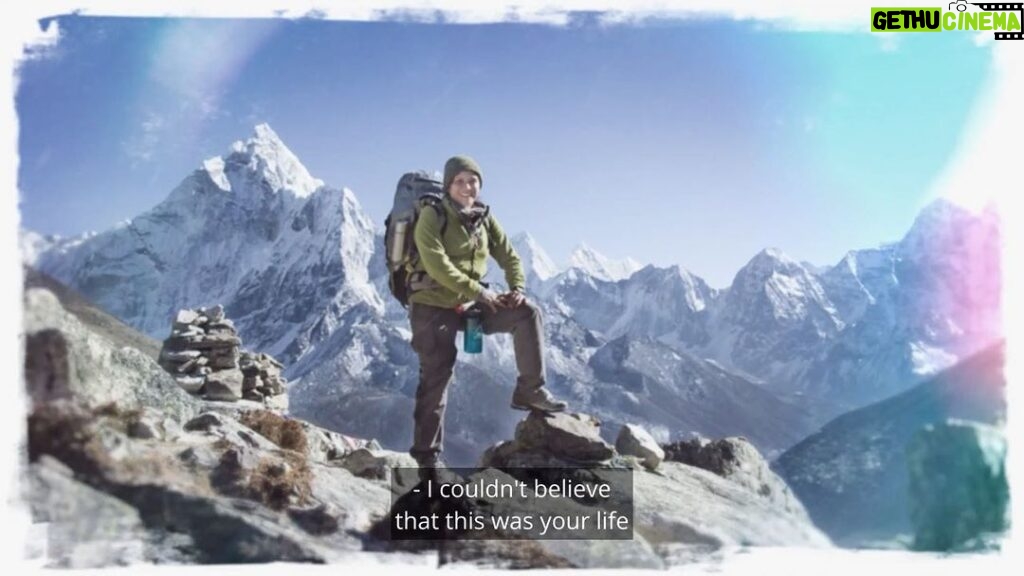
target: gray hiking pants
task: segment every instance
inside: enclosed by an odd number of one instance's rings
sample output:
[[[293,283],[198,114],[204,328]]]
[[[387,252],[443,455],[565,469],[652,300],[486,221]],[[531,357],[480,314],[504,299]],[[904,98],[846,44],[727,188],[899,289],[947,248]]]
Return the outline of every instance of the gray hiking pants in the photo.
[[[451,380],[457,355],[456,339],[458,331],[462,329],[463,320],[455,310],[414,303],[410,306],[410,321],[412,332],[412,346],[419,356],[420,368],[414,415],[414,438],[410,454],[420,463],[435,460],[442,450],[444,417],[448,386]],[[516,308],[498,308],[494,314],[484,307],[481,322],[484,334],[512,333],[518,377],[516,388],[525,391],[542,387],[545,383],[545,368],[543,356],[544,339],[542,319],[539,309],[528,301]]]

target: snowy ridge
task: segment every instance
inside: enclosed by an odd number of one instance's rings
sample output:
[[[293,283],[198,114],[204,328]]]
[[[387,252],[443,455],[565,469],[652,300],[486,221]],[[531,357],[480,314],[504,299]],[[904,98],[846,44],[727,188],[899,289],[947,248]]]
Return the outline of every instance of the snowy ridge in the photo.
[[[260,174],[274,192],[288,191],[300,198],[305,198],[324,185],[323,181],[312,177],[298,159],[266,123],[255,126],[255,135],[243,143],[239,141],[232,144],[232,154],[226,158],[224,162],[246,164],[250,171]]]
[[[663,410],[672,402],[651,399],[679,392],[695,407],[687,426],[702,427],[701,410],[722,415],[715,430],[744,430],[745,411],[725,409],[742,397],[767,407],[758,436],[767,452],[779,448],[840,412],[893,395],[999,337],[999,223],[993,216],[964,214],[952,207],[936,206],[923,213],[903,242],[854,252],[824,271],[806,266],[771,248],[754,256],[726,290],[713,290],[699,277],[679,267],[639,266],[634,260],[613,261],[582,245],[574,251],[569,268],[559,272],[541,246],[527,233],[513,238],[527,275],[529,296],[544,312],[549,385],[556,394],[610,422],[641,422],[672,437],[698,430],[680,430],[682,419]],[[286,363],[293,409],[313,421],[357,436],[375,436],[394,449],[406,450],[410,431],[382,415],[410,413],[417,381],[417,359],[409,344],[408,314],[388,293],[382,238],[350,189],[326,186],[310,174],[267,125],[259,125],[251,139],[235,143],[227,155],[206,160],[153,209],[104,232],[65,240],[25,232],[20,239],[26,259],[137,329],[162,340],[177,309],[223,303],[249,349],[268,352]],[[455,374],[473,384],[453,388],[449,415],[465,429],[450,438],[462,463],[471,466],[481,444],[510,434],[508,400],[516,379],[511,337],[490,337],[481,356],[461,355]],[[768,424],[795,411],[808,417],[791,418],[785,431]],[[500,269],[492,264],[488,278],[504,283]],[[603,358],[601,379],[595,372],[594,357]],[[624,368],[616,355],[620,352],[633,360]]]
[[[567,268],[576,268],[595,278],[608,281],[614,281],[627,278],[641,268],[640,264],[630,257],[620,260],[613,260],[599,253],[584,243],[580,243],[573,251],[568,259]]]
[[[253,138],[233,144],[231,153],[218,160],[207,160],[154,208],[106,232],[64,243],[39,255],[38,267],[72,286],[105,309],[156,339],[166,337],[173,314],[179,309],[223,303],[247,344],[292,362],[335,329],[344,310],[360,304],[382,311],[383,302],[369,281],[368,266],[372,253],[373,226],[351,191],[328,188],[312,177],[267,125],[259,125]]]
[[[522,261],[525,273],[529,282],[531,273],[538,282],[545,282],[558,274],[559,270],[545,250],[539,244],[527,231],[514,236],[511,241]]]

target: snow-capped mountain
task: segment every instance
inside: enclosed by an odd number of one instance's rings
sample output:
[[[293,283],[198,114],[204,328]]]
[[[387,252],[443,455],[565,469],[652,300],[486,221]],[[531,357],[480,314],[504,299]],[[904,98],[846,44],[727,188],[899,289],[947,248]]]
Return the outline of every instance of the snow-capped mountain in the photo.
[[[725,291],[712,289],[699,277],[678,267],[641,267],[631,260],[613,262],[582,245],[565,271],[558,271],[540,245],[526,233],[513,237],[529,280],[528,293],[544,312],[548,382],[555,393],[609,421],[644,423],[668,438],[691,432],[749,435],[765,452],[780,449],[839,412],[890,396],[998,338],[998,221],[992,216],[975,217],[940,203],[923,212],[904,242],[852,253],[822,273],[769,248],[754,256]],[[177,309],[223,303],[249,349],[267,352],[285,362],[293,412],[355,436],[375,436],[394,449],[407,449],[417,371],[405,311],[388,293],[381,230],[372,224],[349,189],[329,187],[311,175],[268,126],[260,125],[249,140],[235,143],[226,155],[208,159],[153,209],[108,231],[70,239],[50,238],[22,232],[24,257],[119,318],[155,338],[164,339]],[[513,417],[507,407],[516,375],[510,337],[489,336],[482,356],[460,355],[448,418],[465,428],[448,435],[460,464],[472,465],[477,444],[508,436]],[[649,397],[627,389],[635,372],[657,393]],[[685,407],[667,401],[674,393],[686,398]],[[494,263],[488,277],[505,282]],[[740,405],[749,402],[762,410],[754,415]],[[721,415],[712,421],[696,417],[702,413]],[[768,422],[785,422],[786,431],[773,428]]]
[[[821,344],[831,339],[845,327],[815,276],[779,250],[767,249],[759,253],[737,273],[729,289],[725,291],[712,312],[714,328],[710,342],[704,348],[707,353],[745,372],[763,379],[778,391],[790,393],[804,366],[813,358]]]
[[[534,285],[538,286],[549,280],[558,274],[559,270],[551,258],[539,243],[527,231],[514,236],[511,240],[522,262],[527,279],[528,286]]]
[[[311,176],[268,125],[263,124],[248,141],[234,143],[227,155],[208,159],[154,208],[108,231],[85,238],[65,241],[38,255],[37,267],[70,285],[119,318],[157,339],[167,336],[171,317],[179,309],[222,302],[247,344],[292,363],[335,330],[346,313],[361,306],[380,312],[384,303],[369,282],[368,265],[372,253],[373,227],[350,190],[330,188]]]
[[[546,291],[549,283],[560,271],[545,250],[534,237],[527,232],[524,232],[511,236],[510,241],[520,258],[526,280],[526,287],[528,294],[537,295]],[[484,281],[490,283],[492,287],[504,291],[508,284],[501,268],[492,261],[489,265]]]
[[[852,252],[824,276],[823,285],[848,324],[806,371],[803,389],[812,396],[829,397],[838,402],[837,411],[854,408],[898,393],[1001,339],[1001,275],[999,261],[1000,230],[998,217],[990,212],[976,215],[947,201],[938,200],[924,208],[902,241],[876,249]]]
[[[599,253],[584,243],[580,243],[571,253],[568,260],[567,268],[576,268],[597,279],[609,281],[615,281],[627,278],[643,266],[630,257],[620,260],[611,259]]]
[[[588,361],[598,381],[589,410],[616,424],[642,418],[650,430],[664,432],[663,442],[668,442],[671,436],[687,436],[691,433],[715,436],[744,436],[764,451],[773,454],[799,440],[808,432],[810,420],[802,409],[782,401],[764,388],[716,364],[670,348],[646,337],[623,336],[599,348]]]
[[[614,283],[574,267],[549,281],[547,296],[586,328],[608,339],[625,334],[652,338],[681,351],[712,360],[815,412],[822,420],[900,392],[1000,338],[999,221],[993,213],[974,215],[942,199],[924,209],[902,242],[848,253],[837,265],[821,270],[798,262],[776,249],[764,249],[739,271],[728,289],[712,290],[697,276],[671,268],[648,267]]]

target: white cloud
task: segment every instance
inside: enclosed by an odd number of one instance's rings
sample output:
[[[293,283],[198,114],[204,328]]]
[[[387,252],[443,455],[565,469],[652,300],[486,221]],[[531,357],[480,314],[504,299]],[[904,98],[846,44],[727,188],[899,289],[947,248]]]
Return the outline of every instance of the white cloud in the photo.
[[[132,160],[133,168],[143,162],[149,162],[160,145],[164,134],[164,128],[167,123],[163,116],[149,111],[146,117],[140,124],[138,133],[122,143],[123,152]]]

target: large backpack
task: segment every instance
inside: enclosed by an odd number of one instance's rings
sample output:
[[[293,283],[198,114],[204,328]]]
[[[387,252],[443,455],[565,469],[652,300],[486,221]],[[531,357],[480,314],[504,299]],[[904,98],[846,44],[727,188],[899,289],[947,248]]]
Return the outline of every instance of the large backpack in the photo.
[[[428,206],[435,210],[441,220],[442,235],[447,224],[445,211],[441,203],[444,194],[441,182],[426,172],[418,171],[404,174],[398,182],[391,211],[385,221],[385,232],[384,245],[389,276],[389,288],[393,296],[404,306],[408,306],[410,292],[409,275],[416,265],[419,258],[414,239],[414,231],[420,212]]]

